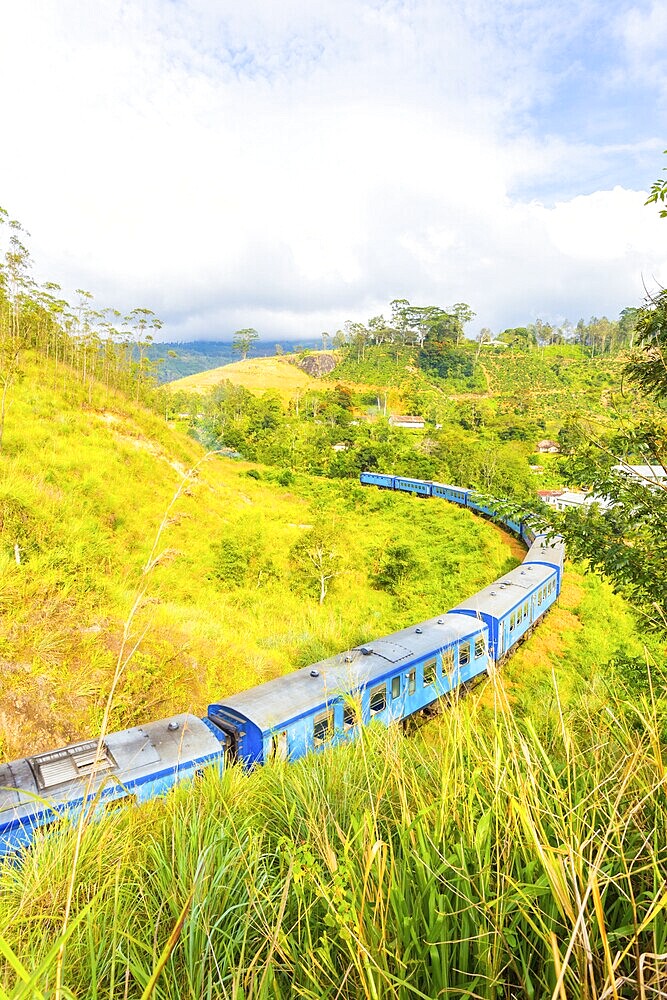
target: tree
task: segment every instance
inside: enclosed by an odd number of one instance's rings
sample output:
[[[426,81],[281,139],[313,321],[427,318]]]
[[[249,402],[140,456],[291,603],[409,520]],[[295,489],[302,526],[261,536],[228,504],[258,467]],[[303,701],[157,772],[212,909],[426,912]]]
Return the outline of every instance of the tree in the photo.
[[[390,339],[393,332],[388,325],[383,315],[378,315],[369,319],[367,325],[370,338],[375,345],[380,345],[386,340]]]
[[[364,361],[366,346],[369,339],[369,332],[366,328],[363,323],[357,322],[346,321],[344,325],[348,341],[352,347],[356,348],[357,356],[357,361]]]
[[[496,339],[512,347],[521,350],[528,350],[536,345],[536,335],[532,325],[529,327],[523,327],[506,329]]]
[[[324,603],[331,581],[341,572],[341,556],[335,544],[333,532],[323,525],[316,525],[306,531],[291,549],[291,559],[297,575],[310,585],[315,585],[319,596],[319,605]]]
[[[241,360],[245,361],[254,343],[260,336],[254,328],[244,328],[234,333],[232,343],[232,350],[241,355]]]
[[[451,310],[456,319],[457,325],[457,331],[456,342],[458,346],[459,341],[464,335],[464,328],[465,324],[472,321],[476,314],[467,303],[456,303]]]
[[[30,293],[34,285],[29,275],[30,255],[18,236],[25,232],[17,221],[8,219],[7,212],[0,207],[0,225],[6,222],[10,229],[9,245],[4,257],[4,262],[0,267],[0,450],[2,446],[8,394],[11,387],[21,376],[21,352],[27,344],[28,333],[23,323],[23,312],[30,299]]]
[[[376,588],[396,595],[402,585],[419,567],[419,561],[411,546],[401,541],[388,544],[379,554],[375,571],[372,577],[373,584]]]
[[[478,334],[476,338],[478,346],[475,356],[475,362],[477,362],[479,358],[482,346],[485,344],[490,344],[493,340],[493,335],[491,330],[487,327],[483,327]]]
[[[156,369],[155,365],[149,360],[148,353],[154,339],[153,334],[148,332],[150,330],[159,331],[163,325],[162,321],[156,317],[153,311],[147,308],[136,307],[125,320],[125,325],[132,329],[134,337],[133,355],[137,359],[131,364],[132,376],[135,381],[135,397],[138,401],[144,388],[147,379],[151,381]]]
[[[624,374],[648,395],[660,400],[667,399],[667,289],[664,289],[651,300],[649,304],[635,316],[635,332],[639,342],[638,347],[631,356],[624,369]]]
[[[634,346],[634,342],[637,324],[641,316],[641,309],[634,307],[626,307],[621,312],[619,316],[618,326],[619,330],[619,341],[627,346],[632,350]]]
[[[651,204],[656,204],[659,202],[663,204],[667,203],[667,179],[657,179],[653,184],[648,198],[645,203],[646,205]],[[662,208],[659,213],[662,218],[667,218],[667,208]],[[663,153],[667,154],[666,149]],[[663,167],[663,171],[667,169]]]
[[[593,428],[567,426],[568,443],[573,452],[561,465],[570,482],[587,485],[592,493],[610,498],[614,506],[602,514],[598,509],[578,509],[548,516],[550,523],[565,535],[570,556],[587,560],[591,568],[608,576],[617,589],[625,593],[653,627],[667,630],[667,486],[620,473],[613,467],[621,465],[667,464],[667,424],[664,407],[667,397],[667,290],[662,290],[642,311],[636,327],[640,343],[624,368],[625,382],[637,387],[634,422],[621,432],[609,438],[597,437]]]

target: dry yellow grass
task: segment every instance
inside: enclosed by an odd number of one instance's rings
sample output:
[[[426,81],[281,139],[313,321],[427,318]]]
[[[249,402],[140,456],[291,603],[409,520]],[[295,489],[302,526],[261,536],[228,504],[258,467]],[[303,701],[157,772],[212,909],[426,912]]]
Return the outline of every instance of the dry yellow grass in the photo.
[[[311,376],[283,357],[268,357],[237,362],[184,377],[167,384],[172,390],[205,393],[227,380],[258,394],[270,391],[275,392],[286,402],[318,386],[323,389],[331,388],[331,383]],[[394,388],[387,390],[374,386],[341,379],[340,384],[347,386],[355,392],[366,392],[377,391],[380,397],[386,391],[388,412],[402,409],[402,396],[399,389]]]
[[[262,393],[271,390],[286,398],[290,398],[316,385],[319,381],[280,356],[257,359],[249,359],[188,376],[170,383],[170,387],[177,391],[206,392],[227,380],[236,385],[240,385],[252,392]]]

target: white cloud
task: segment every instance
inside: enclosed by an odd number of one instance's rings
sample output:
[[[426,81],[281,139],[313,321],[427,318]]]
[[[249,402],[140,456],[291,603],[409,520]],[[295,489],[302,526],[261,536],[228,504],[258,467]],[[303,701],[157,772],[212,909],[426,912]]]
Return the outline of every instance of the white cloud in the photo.
[[[223,3],[110,0],[101,7],[71,0],[26,0],[3,11],[4,30],[0,46],[0,85],[7,99],[3,113],[7,152],[0,160],[0,201],[29,228],[40,274],[70,287],[90,287],[101,304],[152,306],[165,320],[164,336],[227,336],[238,326],[253,325],[266,337],[305,336],[381,310],[395,295],[442,305],[470,301],[483,324],[496,328],[541,314],[611,312],[642,297],[641,275],[664,273],[663,231],[640,192],[618,188],[536,203],[540,184],[563,183],[570,190],[618,151],[587,140],[534,134],[524,114],[537,94],[547,93],[555,73],[544,65],[550,46],[568,44],[596,4],[481,3],[465,15],[454,0],[338,0]],[[652,146],[646,136],[628,136],[627,159]]]
[[[655,0],[650,4],[633,5],[619,16],[617,23],[617,29],[623,41],[630,67],[634,72],[644,76],[652,75],[664,89],[664,70],[667,59],[667,8],[661,0]]]

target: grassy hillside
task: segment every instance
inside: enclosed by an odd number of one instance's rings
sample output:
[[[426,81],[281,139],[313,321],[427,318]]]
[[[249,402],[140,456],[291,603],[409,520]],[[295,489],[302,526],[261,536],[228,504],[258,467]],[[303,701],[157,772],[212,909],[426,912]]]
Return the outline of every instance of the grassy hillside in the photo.
[[[8,758],[97,732],[108,687],[120,653],[124,622],[140,593],[129,636],[142,640],[122,676],[112,712],[115,727],[185,709],[203,712],[208,701],[444,609],[511,564],[512,551],[504,535],[462,511],[364,490],[352,481],[329,481],[300,474],[281,487],[277,470],[256,471],[250,464],[205,456],[200,446],[122,396],[98,388],[91,398],[74,382],[53,386],[50,369],[33,357],[12,399],[0,461],[0,658],[0,750]],[[313,526],[326,531],[339,558],[338,574],[322,607],[292,549]],[[390,591],[375,581],[388,545],[408,548],[407,570]]]
[[[317,380],[283,357],[250,358],[180,378],[170,383],[172,391],[205,392],[227,380],[255,392],[273,391],[285,398],[290,399],[297,392],[301,392],[317,384]]]
[[[359,744],[326,752],[293,766],[273,765],[248,776],[233,767],[144,807],[111,809],[103,822],[84,827],[80,845],[69,827],[40,838],[31,854],[0,869],[0,994],[18,997],[310,998],[543,997],[636,996],[640,979],[652,989],[660,972],[638,956],[666,951],[667,814],[657,789],[664,780],[664,717],[638,690],[624,694],[618,665],[654,661],[624,602],[605,584],[569,567],[560,604],[501,672],[413,735],[370,729]],[[515,564],[521,553],[504,532],[458,508],[360,488],[352,479],[334,480],[207,455],[193,440],[112,390],[83,388],[32,356],[12,396],[0,461],[0,750],[8,758],[97,733],[115,671],[120,675],[110,718],[114,728],[183,709],[203,713],[209,701],[443,610]],[[338,573],[322,605],[297,545],[313,530],[326,539]]]
[[[158,375],[160,382],[169,382],[235,362],[239,356],[231,340],[227,341],[208,340],[207,341],[173,342],[160,342],[150,345],[147,350],[148,357],[153,361],[159,361]],[[273,357],[277,344],[259,340],[253,344],[253,357]],[[298,346],[299,351],[305,348],[316,348],[322,342],[318,339],[302,340]],[[284,350],[289,351],[294,345],[287,342]]]
[[[521,555],[511,537],[460,509],[362,489],[353,479],[331,480],[209,456],[193,441],[120,394],[97,387],[93,395],[33,357],[12,397],[0,467],[0,750],[7,759],[97,733],[111,680],[119,664],[122,670],[111,711],[115,728],[183,709],[203,713],[209,701],[449,608],[515,563]],[[556,669],[568,689],[595,664],[642,653],[630,618],[599,580],[572,577],[552,624],[538,637],[512,663],[519,698]],[[325,533],[337,572],[323,605],[296,544],[312,531]],[[125,657],[137,640],[137,649],[125,665]]]

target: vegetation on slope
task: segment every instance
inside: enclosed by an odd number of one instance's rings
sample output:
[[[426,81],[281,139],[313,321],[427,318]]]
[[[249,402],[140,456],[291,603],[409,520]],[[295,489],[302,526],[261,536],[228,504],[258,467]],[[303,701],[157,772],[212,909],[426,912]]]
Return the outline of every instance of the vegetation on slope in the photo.
[[[223,998],[410,998],[449,995],[485,998],[565,996],[570,998],[651,996],[664,981],[658,957],[667,950],[667,808],[660,788],[666,777],[660,748],[665,726],[648,700],[625,701],[589,684],[575,707],[559,711],[558,692],[552,688],[551,707],[533,723],[519,724],[498,677],[483,696],[457,703],[415,738],[370,727],[359,744],[328,751],[290,766],[270,765],[248,776],[229,768],[222,779],[214,773],[146,807],[119,809],[85,831],[62,966],[54,960],[70,879],[74,834],[44,837],[20,865],[6,867],[1,884],[0,933],[4,939],[2,985],[9,998],[51,994],[58,974],[67,994],[97,997]]]
[[[614,661],[651,662],[626,608],[600,581],[570,574],[560,606],[507,665],[508,690],[498,678],[413,736],[369,731],[360,745],[333,750],[288,768],[275,766],[247,776],[232,768],[221,779],[214,773],[142,809],[120,808],[86,830],[77,866],[73,830],[41,837],[35,850],[4,868],[0,882],[2,986],[10,998],[51,993],[119,997],[406,997],[454,994],[541,996],[562,984],[572,998],[616,985],[619,995],[632,995],[641,976],[656,977],[650,959],[639,966],[638,955],[664,949],[665,814],[653,791],[664,777],[660,752],[665,720],[649,703],[633,710],[606,687],[619,681]],[[2,573],[5,751],[9,757],[96,732],[126,616],[140,586],[147,588],[131,630],[141,643],[125,669],[113,708],[113,728],[187,708],[202,712],[207,701],[446,608],[514,563],[513,549],[497,529],[456,508],[325,479],[204,456],[200,446],[113,390],[62,383],[50,366],[33,356],[12,398],[2,465]],[[328,539],[337,573],[321,606],[317,579],[297,557],[311,530]],[[167,519],[152,566],[149,556],[165,512]]]
[[[36,356],[25,356],[25,376],[13,393],[0,460],[0,658],[1,749],[6,758],[50,747],[97,731],[125,620],[140,584],[147,589],[132,630],[143,641],[124,674],[114,705],[113,727],[187,708],[202,713],[208,701],[430,615],[453,604],[510,565],[511,551],[502,536],[464,511],[363,489],[357,484],[288,474],[214,456],[202,463],[202,448],[123,396],[96,384],[93,393],[71,378],[63,392],[62,373]],[[323,605],[318,605],[319,589],[299,543],[316,530],[323,532],[330,550],[338,555],[336,574]],[[143,574],[158,529],[177,490],[182,492],[161,535],[156,564]],[[389,552],[403,550],[393,580],[383,571]]]

